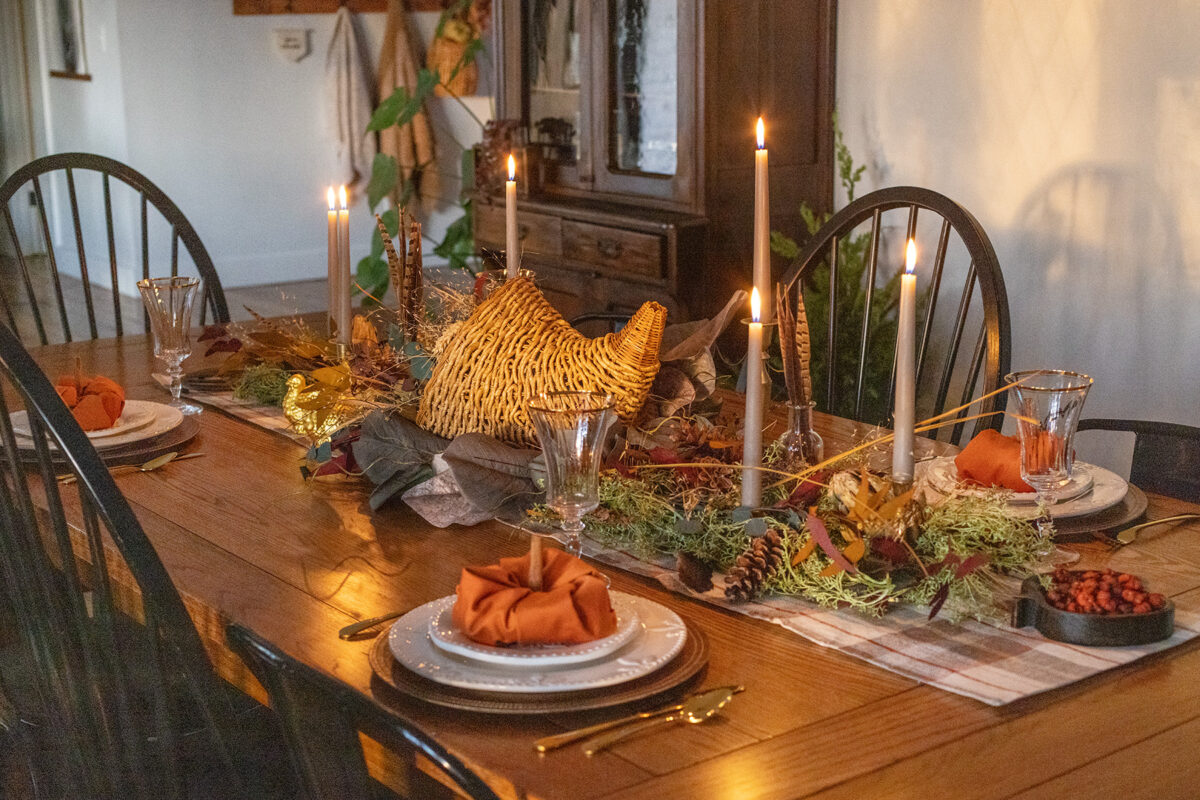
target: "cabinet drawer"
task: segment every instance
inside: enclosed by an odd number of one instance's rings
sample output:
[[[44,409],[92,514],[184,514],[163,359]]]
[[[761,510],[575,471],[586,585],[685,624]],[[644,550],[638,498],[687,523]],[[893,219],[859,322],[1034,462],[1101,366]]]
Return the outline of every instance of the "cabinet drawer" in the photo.
[[[663,237],[614,228],[566,220],[562,224],[563,255],[567,258],[610,269],[656,279],[664,276],[663,261],[664,242]]]
[[[556,217],[523,211],[518,214],[518,231],[522,252],[556,257],[562,255],[561,236],[561,220]],[[503,205],[476,204],[476,232],[477,245],[502,249],[506,247],[505,209]]]

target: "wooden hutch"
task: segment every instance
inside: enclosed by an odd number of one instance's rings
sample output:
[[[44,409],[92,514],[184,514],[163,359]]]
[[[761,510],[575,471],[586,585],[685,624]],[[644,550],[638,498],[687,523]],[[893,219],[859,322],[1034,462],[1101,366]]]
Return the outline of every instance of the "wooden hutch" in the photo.
[[[833,182],[832,129],[836,0],[495,0],[493,25],[498,118],[519,120],[526,147],[524,180],[530,191],[518,201],[524,265],[536,271],[540,285],[566,316],[595,311],[630,311],[648,298],[666,303],[675,320],[712,314],[734,290],[750,285],[752,224],[754,121],[760,113],[765,117],[770,158],[772,227],[797,236],[803,228],[798,211],[803,200],[820,210],[830,208]],[[479,248],[504,249],[504,197],[475,197],[475,237]]]

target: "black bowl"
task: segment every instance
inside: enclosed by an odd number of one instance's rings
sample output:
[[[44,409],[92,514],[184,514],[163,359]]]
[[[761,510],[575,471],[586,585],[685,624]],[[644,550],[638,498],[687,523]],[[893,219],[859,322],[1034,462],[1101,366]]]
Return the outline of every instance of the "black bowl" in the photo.
[[[1032,626],[1049,639],[1087,646],[1124,646],[1150,644],[1167,638],[1172,634],[1174,625],[1174,605],[1169,599],[1163,608],[1144,613],[1105,615],[1072,612],[1059,609],[1050,604],[1037,577],[1030,577],[1023,582],[1013,616],[1013,625],[1018,628]]]

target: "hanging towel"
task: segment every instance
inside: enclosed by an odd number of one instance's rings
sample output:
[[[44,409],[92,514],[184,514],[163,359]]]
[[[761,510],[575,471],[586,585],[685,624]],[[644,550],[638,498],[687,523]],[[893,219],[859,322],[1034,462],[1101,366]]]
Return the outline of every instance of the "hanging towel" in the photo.
[[[335,183],[344,183],[351,192],[364,191],[370,179],[373,159],[377,151],[375,133],[366,131],[374,109],[373,96],[369,73],[363,60],[349,9],[343,4],[336,13],[334,29],[326,60],[326,89],[327,115],[330,132],[335,143]]]
[[[401,179],[412,179],[415,186],[415,195],[427,211],[440,203],[440,186],[433,132],[426,113],[422,111],[415,116],[411,123],[402,127],[392,126],[380,132],[380,148],[382,152],[395,158],[399,167]],[[380,100],[389,97],[398,86],[414,91],[417,83],[417,60],[414,56],[414,50],[401,0],[389,0],[387,21],[381,50],[378,79]],[[402,187],[399,183],[392,199],[397,205]]]

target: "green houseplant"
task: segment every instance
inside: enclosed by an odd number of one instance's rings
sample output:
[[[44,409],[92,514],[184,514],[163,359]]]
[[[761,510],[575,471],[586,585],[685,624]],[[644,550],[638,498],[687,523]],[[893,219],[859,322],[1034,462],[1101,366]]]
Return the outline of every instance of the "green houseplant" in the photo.
[[[451,25],[467,37],[460,59],[444,75],[437,69],[423,68],[418,71],[417,82],[413,88],[399,87],[378,105],[368,126],[368,131],[380,131],[393,126],[401,127],[410,124],[439,86],[442,94],[454,98],[465,109],[482,133],[484,124],[450,88],[459,72],[474,62],[483,45],[478,25],[467,22],[474,0],[455,0],[440,16],[437,29],[438,37]],[[474,249],[470,188],[473,183],[474,158],[472,148],[451,138],[461,161],[462,187],[457,203],[463,213],[448,226],[443,238],[433,249],[434,254],[447,260],[451,268],[469,268]],[[367,190],[368,205],[374,212],[385,199],[398,194],[398,203],[380,214],[390,236],[397,237],[400,220],[399,210],[412,199],[414,187],[410,178],[403,179],[396,158],[380,152],[375,157]],[[356,266],[356,281],[368,298],[381,298],[388,287],[389,275],[382,239],[376,227],[371,225],[371,251]]]

